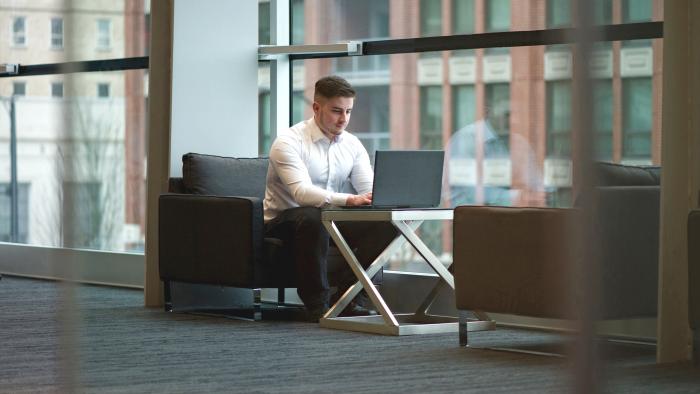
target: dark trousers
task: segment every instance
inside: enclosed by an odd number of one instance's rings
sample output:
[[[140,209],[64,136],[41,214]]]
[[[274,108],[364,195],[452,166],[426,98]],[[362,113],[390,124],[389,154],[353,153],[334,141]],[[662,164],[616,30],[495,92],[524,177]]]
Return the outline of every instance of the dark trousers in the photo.
[[[292,254],[295,267],[298,294],[307,307],[329,306],[330,300],[330,283],[337,284],[339,294],[356,280],[349,266],[345,264],[335,273],[335,277],[329,278],[328,263],[327,259],[330,242],[330,237],[321,222],[321,209],[313,207],[299,207],[286,210],[265,225],[265,236],[281,239],[285,244],[285,251]],[[398,233],[391,223],[383,222],[338,222],[338,228],[360,262],[366,269],[388,245],[396,237]]]

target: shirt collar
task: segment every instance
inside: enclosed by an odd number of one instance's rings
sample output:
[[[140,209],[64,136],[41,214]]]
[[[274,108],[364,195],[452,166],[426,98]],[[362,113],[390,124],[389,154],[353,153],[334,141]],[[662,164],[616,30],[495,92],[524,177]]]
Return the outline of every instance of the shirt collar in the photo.
[[[320,140],[324,139],[329,140],[326,136],[320,129],[315,120],[313,116],[308,122],[310,131],[310,135],[314,144]],[[335,138],[332,142],[341,142],[345,133],[345,129],[341,134],[335,137]]]

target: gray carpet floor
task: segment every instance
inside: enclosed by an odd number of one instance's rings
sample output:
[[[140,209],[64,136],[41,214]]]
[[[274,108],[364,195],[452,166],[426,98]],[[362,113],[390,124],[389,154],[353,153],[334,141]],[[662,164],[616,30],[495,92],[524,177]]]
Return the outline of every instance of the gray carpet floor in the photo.
[[[217,317],[165,312],[144,307],[141,291],[94,286],[77,286],[54,282],[10,277],[0,280],[0,393],[44,392],[73,393],[311,392],[472,392],[495,393],[530,392],[571,392],[574,373],[572,357],[558,358],[474,348],[458,348],[456,334],[391,337],[324,329],[315,324],[285,320],[253,322]],[[700,370],[687,363],[658,366],[654,362],[654,347],[604,342],[601,348],[600,381],[603,392],[655,393],[664,392],[700,392]],[[471,338],[477,347],[501,346],[520,349],[543,350],[565,346],[573,338],[545,332],[500,328],[490,332],[472,333]]]

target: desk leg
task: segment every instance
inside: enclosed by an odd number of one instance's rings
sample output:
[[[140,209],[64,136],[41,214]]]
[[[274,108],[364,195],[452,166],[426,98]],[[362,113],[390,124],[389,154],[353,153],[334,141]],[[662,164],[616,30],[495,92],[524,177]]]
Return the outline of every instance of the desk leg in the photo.
[[[454,279],[452,275],[442,263],[429,249],[420,239],[415,233],[414,230],[402,221],[391,221],[394,225],[402,234],[414,248],[445,282],[454,290]]]
[[[372,282],[370,278],[361,265],[338,229],[334,222],[324,222],[323,223],[336,245],[354,273],[368,294],[373,303],[382,316],[386,324],[393,327],[398,327],[399,324],[396,318],[390,310]],[[356,295],[359,289],[357,284],[351,288],[354,289]]]
[[[406,241],[403,237],[397,235],[397,236],[389,245],[372,263],[366,270],[367,276],[371,278],[376,274],[389,262],[389,258],[393,256],[396,252]],[[362,289],[362,284],[358,281],[347,290],[338,300],[325,317],[328,318],[336,317],[340,314]]]

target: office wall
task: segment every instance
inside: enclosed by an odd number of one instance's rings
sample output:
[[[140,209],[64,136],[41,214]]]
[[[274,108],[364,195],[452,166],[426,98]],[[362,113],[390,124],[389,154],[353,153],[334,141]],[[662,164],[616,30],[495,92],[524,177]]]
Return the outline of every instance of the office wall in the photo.
[[[175,0],[174,7],[172,75],[170,176],[181,176],[181,157],[184,153],[193,152],[242,157],[256,157],[258,152],[257,126],[257,42],[258,38],[257,1],[208,0],[204,2],[185,0]]]

